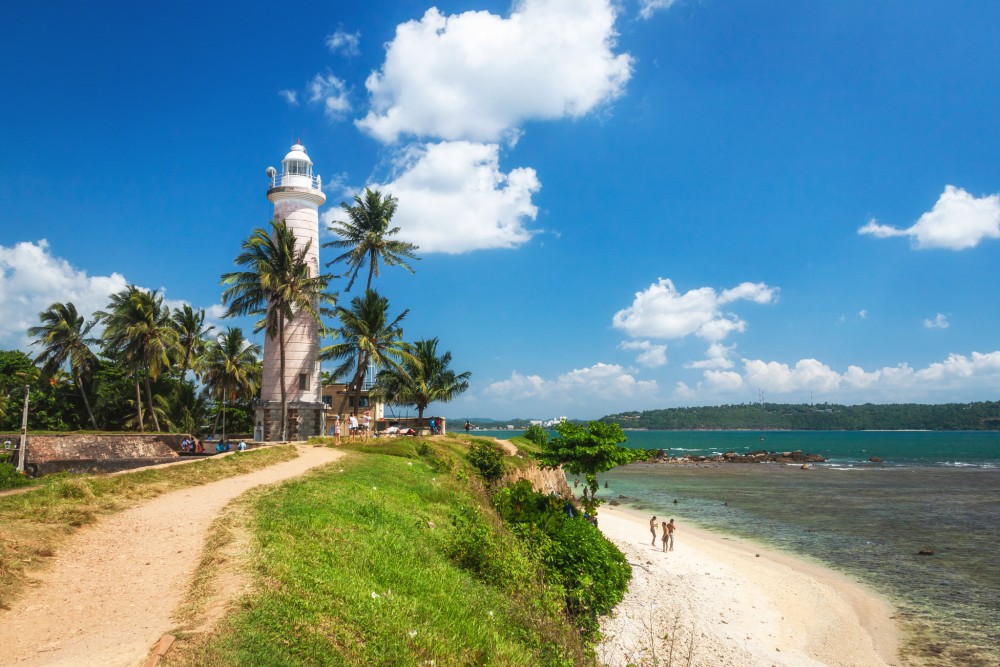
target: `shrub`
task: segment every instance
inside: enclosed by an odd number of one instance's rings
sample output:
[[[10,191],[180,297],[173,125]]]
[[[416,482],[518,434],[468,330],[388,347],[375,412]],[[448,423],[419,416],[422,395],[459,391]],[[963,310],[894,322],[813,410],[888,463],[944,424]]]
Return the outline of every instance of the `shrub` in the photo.
[[[535,444],[539,446],[543,446],[549,441],[549,434],[540,425],[532,424],[524,432],[523,437]]]
[[[503,477],[505,470],[503,459],[504,451],[498,444],[487,441],[477,441],[472,443],[469,450],[469,460],[483,478],[489,482],[493,482]]]
[[[0,490],[13,488],[31,484],[26,476],[17,471],[16,467],[10,463],[0,462]]]
[[[593,526],[582,517],[571,518],[566,510],[567,503],[560,498],[535,492],[525,479],[496,493],[494,503],[505,521],[513,524],[513,533],[530,544],[530,548],[541,560],[546,570],[546,580],[562,587],[565,592],[566,606],[578,625],[588,634],[598,630],[598,616],[609,612],[623,597],[631,576],[631,569],[624,555]]]
[[[449,557],[461,567],[475,574],[479,579],[507,591],[519,590],[526,582],[534,579],[532,561],[517,544],[511,544],[511,537],[490,523],[479,508],[463,503],[452,514],[453,532],[449,537],[447,549]]]

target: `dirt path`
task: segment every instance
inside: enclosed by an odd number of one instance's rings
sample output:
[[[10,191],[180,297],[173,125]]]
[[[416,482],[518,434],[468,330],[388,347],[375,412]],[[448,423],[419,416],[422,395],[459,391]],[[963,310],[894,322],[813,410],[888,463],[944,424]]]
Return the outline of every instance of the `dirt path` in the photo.
[[[251,488],[285,480],[337,459],[342,454],[327,448],[299,446],[299,457],[249,474],[172,492],[102,521],[72,538],[57,556],[52,567],[39,575],[40,584],[8,612],[0,612],[0,625],[3,637],[0,665],[37,666],[134,666],[140,664],[160,637],[176,625],[171,617],[187,590],[202,552],[207,530],[221,507]]]

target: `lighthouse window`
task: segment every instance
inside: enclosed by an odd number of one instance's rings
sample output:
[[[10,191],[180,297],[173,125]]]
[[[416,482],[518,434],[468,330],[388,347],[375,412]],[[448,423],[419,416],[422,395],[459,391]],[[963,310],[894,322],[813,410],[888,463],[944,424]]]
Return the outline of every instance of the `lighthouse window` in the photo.
[[[286,163],[286,173],[290,175],[308,175],[308,163],[301,161],[290,161]]]

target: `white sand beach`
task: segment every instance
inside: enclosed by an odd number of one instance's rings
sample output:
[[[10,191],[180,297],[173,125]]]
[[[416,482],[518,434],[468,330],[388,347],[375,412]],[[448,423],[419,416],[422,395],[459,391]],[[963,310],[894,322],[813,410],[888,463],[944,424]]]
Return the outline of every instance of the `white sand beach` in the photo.
[[[649,516],[626,508],[603,505],[599,517],[600,530],[624,552],[633,567],[633,579],[623,602],[601,623],[605,639],[597,651],[605,664],[616,667],[628,664],[704,667],[812,667],[816,666],[871,667],[897,665],[898,629],[889,603],[860,584],[821,565],[678,522],[674,551],[663,553],[657,529],[657,547],[650,546]],[[658,517],[658,524],[671,517]]]

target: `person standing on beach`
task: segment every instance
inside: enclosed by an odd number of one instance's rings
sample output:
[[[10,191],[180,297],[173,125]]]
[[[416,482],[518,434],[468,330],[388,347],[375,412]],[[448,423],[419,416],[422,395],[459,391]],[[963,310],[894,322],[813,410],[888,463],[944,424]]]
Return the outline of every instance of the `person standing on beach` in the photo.
[[[669,550],[672,551],[674,547],[674,540],[673,533],[677,530],[672,517],[668,523],[664,525],[665,532],[663,538],[665,546],[668,540],[669,542]]]
[[[664,553],[668,551],[669,533],[668,523],[665,520],[662,524],[662,533],[661,540]]]
[[[650,520],[650,529],[652,536],[652,545],[655,546],[656,538],[656,522],[657,518],[654,514]]]

